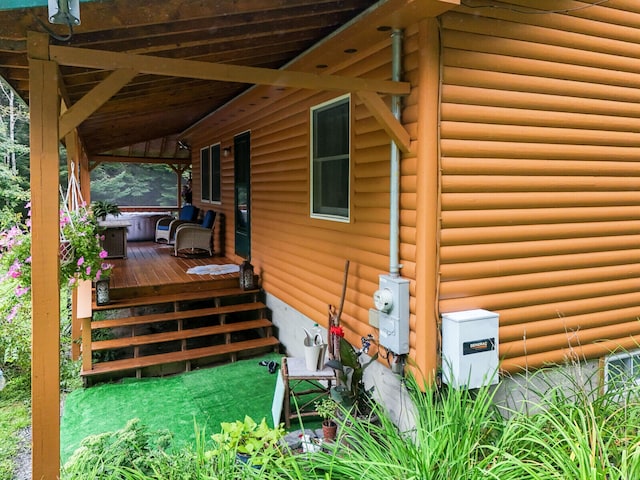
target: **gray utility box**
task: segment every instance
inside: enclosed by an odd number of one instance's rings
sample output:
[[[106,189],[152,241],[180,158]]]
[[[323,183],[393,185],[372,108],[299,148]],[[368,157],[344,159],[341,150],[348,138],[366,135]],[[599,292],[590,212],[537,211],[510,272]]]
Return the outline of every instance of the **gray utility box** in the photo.
[[[479,309],[442,314],[442,362],[443,380],[447,385],[472,389],[487,384],[494,384],[498,382],[498,339],[499,317],[497,313]]]

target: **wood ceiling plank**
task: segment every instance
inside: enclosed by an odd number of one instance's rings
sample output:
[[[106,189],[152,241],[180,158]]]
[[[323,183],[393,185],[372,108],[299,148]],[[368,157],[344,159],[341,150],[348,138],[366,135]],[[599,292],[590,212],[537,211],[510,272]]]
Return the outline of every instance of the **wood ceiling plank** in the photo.
[[[117,51],[130,51],[131,46],[141,39],[145,39],[153,44],[178,44],[183,43],[193,37],[210,37],[219,38],[231,35],[235,36],[242,32],[250,35],[254,32],[267,31],[277,31],[308,22],[315,23],[319,20],[326,24],[331,24],[335,28],[340,25],[370,4],[362,0],[350,0],[339,2],[333,0],[329,2],[315,2],[312,8],[308,5],[289,6],[245,12],[238,12],[233,9],[223,15],[217,14],[204,17],[173,19],[169,22],[166,18],[160,23],[106,29],[84,33],[76,33],[69,45]]]
[[[196,78],[252,84],[257,84],[303,88],[324,91],[341,91],[345,92],[362,91],[371,91],[389,94],[404,95],[410,93],[410,84],[406,82],[398,82],[331,75],[318,75],[310,73],[267,69],[225,64],[213,64],[188,60],[171,59],[141,55],[133,55],[121,53],[51,45],[49,49],[51,59],[63,65],[101,69],[125,68],[136,69],[143,73],[179,77]]]
[[[120,69],[115,71],[106,79],[69,108],[61,117],[59,123],[59,138],[62,138],[104,104],[119,90],[131,80],[138,72],[133,69]]]

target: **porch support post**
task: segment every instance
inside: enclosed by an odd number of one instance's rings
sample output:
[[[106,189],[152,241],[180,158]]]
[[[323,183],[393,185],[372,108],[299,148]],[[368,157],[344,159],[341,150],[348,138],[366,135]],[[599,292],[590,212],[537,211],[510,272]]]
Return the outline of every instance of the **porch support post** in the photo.
[[[34,479],[54,480],[59,477],[60,465],[60,404],[59,383],[60,373],[59,362],[60,314],[59,283],[59,189],[58,120],[59,116],[58,69],[55,63],[47,60],[48,36],[29,35],[30,127],[30,155],[32,231],[32,475]]]
[[[416,362],[419,369],[418,374],[424,375],[428,382],[434,381],[438,362],[439,334],[438,293],[439,276],[438,272],[439,202],[439,141],[438,126],[440,106],[439,90],[440,50],[437,20],[427,19],[419,24],[419,56],[418,129],[417,136],[420,140],[417,149],[416,264],[416,284],[420,292],[416,295]]]

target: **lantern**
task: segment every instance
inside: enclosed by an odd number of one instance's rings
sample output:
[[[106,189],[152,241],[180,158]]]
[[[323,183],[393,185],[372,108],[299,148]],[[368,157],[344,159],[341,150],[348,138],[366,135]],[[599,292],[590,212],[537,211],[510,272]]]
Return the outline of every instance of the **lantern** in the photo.
[[[110,282],[109,278],[103,278],[96,281],[96,285],[95,289],[96,295],[96,304],[100,306],[102,305],[106,305],[110,302],[110,298],[109,283]]]
[[[249,259],[245,259],[242,263],[239,268],[239,274],[240,288],[243,290],[250,290],[255,288],[254,277],[254,267],[250,263]]]

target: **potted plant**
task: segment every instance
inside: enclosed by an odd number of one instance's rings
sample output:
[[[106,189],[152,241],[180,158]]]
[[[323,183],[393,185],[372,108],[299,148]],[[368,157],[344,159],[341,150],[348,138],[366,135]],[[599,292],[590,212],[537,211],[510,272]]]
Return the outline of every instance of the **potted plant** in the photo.
[[[95,217],[104,221],[106,218],[106,216],[110,214],[116,217],[120,215],[120,210],[117,204],[107,201],[94,201],[91,206],[92,211]]]
[[[245,416],[244,420],[238,420],[234,422],[221,422],[221,432],[212,436],[215,446],[211,454],[216,455],[228,452],[235,452],[237,460],[254,465],[263,465],[269,462],[271,458],[280,453],[280,439],[286,434],[282,425],[270,429],[264,417],[259,424],[249,416]]]
[[[337,424],[334,419],[337,411],[338,405],[331,397],[324,397],[323,399],[315,403],[316,413],[323,418],[322,425],[324,440],[331,440],[335,439],[337,430]]]

